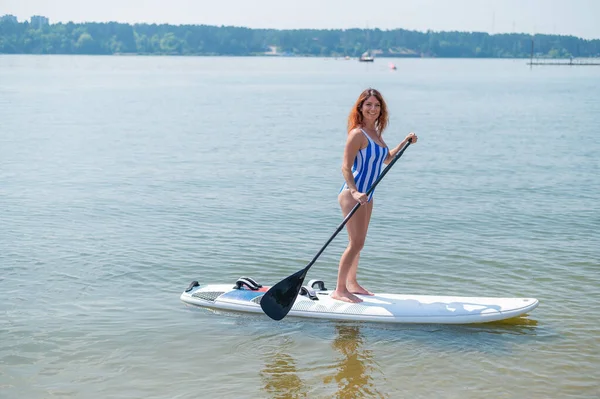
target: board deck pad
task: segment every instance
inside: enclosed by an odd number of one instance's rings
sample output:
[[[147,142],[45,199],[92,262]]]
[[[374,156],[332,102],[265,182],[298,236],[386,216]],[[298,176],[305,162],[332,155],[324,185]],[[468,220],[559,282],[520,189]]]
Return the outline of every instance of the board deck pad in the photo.
[[[521,316],[535,309],[540,302],[534,298],[508,298],[408,295],[377,293],[373,296],[357,295],[364,301],[360,303],[349,303],[333,299],[329,295],[332,291],[322,290],[315,290],[317,301],[304,295],[299,295],[287,317],[300,317],[339,320],[396,323],[416,323],[461,324],[491,322]],[[210,284],[191,288],[181,294],[180,299],[187,304],[212,309],[264,314],[260,304],[260,300],[269,287],[262,287],[257,290],[252,290],[245,287],[237,288],[232,284]]]

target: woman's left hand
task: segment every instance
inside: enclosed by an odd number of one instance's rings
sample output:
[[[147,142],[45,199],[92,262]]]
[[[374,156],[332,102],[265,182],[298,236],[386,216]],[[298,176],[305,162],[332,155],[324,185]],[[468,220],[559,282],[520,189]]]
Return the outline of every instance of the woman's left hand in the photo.
[[[417,142],[418,138],[416,134],[412,132],[411,132],[406,136],[405,140],[408,142],[411,142],[411,144],[415,144]]]

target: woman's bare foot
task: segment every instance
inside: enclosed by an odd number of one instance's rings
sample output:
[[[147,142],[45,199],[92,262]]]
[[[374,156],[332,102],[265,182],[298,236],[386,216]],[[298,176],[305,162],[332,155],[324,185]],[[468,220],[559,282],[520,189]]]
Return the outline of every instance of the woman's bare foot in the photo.
[[[330,295],[331,298],[342,301],[350,303],[359,303],[363,300],[359,298],[348,291],[343,292],[339,292],[335,289]]]
[[[358,294],[365,295],[373,296],[374,294],[361,286],[357,283],[353,283],[355,284],[347,284],[348,290],[350,292],[354,294]]]

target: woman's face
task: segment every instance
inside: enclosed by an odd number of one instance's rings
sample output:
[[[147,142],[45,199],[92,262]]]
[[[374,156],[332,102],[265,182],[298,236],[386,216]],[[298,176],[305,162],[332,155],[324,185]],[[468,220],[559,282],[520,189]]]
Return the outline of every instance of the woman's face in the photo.
[[[374,123],[380,115],[381,109],[381,105],[378,99],[374,96],[369,96],[363,103],[361,110],[364,120]]]

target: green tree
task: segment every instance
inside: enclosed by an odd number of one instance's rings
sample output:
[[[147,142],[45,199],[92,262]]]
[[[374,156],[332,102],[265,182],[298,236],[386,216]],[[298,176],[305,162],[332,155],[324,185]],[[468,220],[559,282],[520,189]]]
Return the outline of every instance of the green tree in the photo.
[[[26,22],[20,23],[1,21],[0,26],[0,53],[61,54],[104,54],[127,53],[154,54],[235,55],[251,55],[265,53],[270,46],[275,46],[281,51],[302,55],[325,56],[337,56],[342,55],[357,56],[367,50],[379,50],[380,56],[397,56],[401,54],[421,55],[435,57],[529,57],[532,37],[526,34],[503,34],[491,35],[481,32],[422,32],[399,29],[390,30],[370,29],[325,30],[305,29],[290,30],[254,29],[227,26],[187,25],[177,26],[161,24],[84,23],[53,24],[36,30]],[[572,36],[534,35],[535,54],[551,57],[587,57],[600,56],[600,40],[586,40]]]

